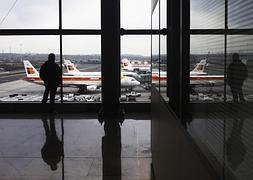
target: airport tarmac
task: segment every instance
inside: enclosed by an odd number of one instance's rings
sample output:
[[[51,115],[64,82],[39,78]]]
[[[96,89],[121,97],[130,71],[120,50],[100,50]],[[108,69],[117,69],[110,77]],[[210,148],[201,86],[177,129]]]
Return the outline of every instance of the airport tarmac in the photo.
[[[21,79],[8,82],[0,83],[0,102],[40,102],[44,91],[44,86],[31,83],[25,81]],[[217,87],[197,87],[194,89],[194,93],[190,94],[190,102],[224,102],[224,96],[223,94],[224,90],[224,86]],[[63,100],[66,102],[97,102],[101,101],[101,91],[89,92],[82,94],[78,93],[78,88],[63,87]],[[129,100],[139,102],[150,101],[150,92],[147,90],[145,90],[141,87],[137,87],[132,90],[142,93],[140,97],[133,98]],[[244,89],[245,100],[251,102],[253,101],[253,95],[252,90],[249,84],[253,83],[252,80],[250,80],[244,84],[247,86]],[[232,101],[232,96],[230,92],[230,89],[227,85],[227,93],[226,97],[227,101]],[[56,101],[60,101],[60,88],[58,88],[58,93],[56,96]],[[127,92],[122,88],[122,95],[124,96]],[[165,95],[165,88],[161,88],[161,92],[164,92],[163,95]],[[126,101],[129,99],[123,99]]]
[[[1,83],[0,86],[0,101],[5,102],[39,102],[41,101],[44,90],[44,86],[31,83],[25,81],[20,79],[21,80],[17,80],[9,82]],[[63,100],[69,102],[97,102],[101,101],[101,91],[89,92],[82,94],[78,93],[78,88],[64,87],[63,90]],[[150,101],[150,92],[149,92],[145,90],[140,87],[136,87],[135,89],[132,89],[137,92],[141,92],[141,97],[137,97],[135,100],[131,99],[133,101],[141,102],[146,101]],[[56,101],[60,101],[60,88],[58,88],[58,92],[56,96]],[[124,89],[122,89],[122,96],[126,93]]]
[[[44,89],[43,85],[39,85],[27,82],[21,79],[25,77],[25,73],[21,71],[17,72],[11,72],[0,76],[0,101],[5,102],[37,102],[41,101]],[[190,96],[190,102],[224,102],[224,86],[214,86],[212,87],[195,87],[193,92]],[[92,102],[101,100],[101,91],[88,92],[84,94],[78,94],[78,88],[63,87],[63,100],[69,102]],[[248,78],[244,84],[243,90],[245,97],[245,101],[253,101],[253,79]],[[141,87],[137,87],[133,89],[133,91],[141,93],[140,97],[133,98],[128,100],[140,102],[145,102],[150,101],[150,91],[145,89]],[[81,64],[77,66],[82,71],[88,72],[91,71],[97,71],[101,69],[100,64]],[[232,96],[228,85],[226,88],[226,97],[227,101],[232,101]],[[166,87],[161,87],[162,94],[166,97]],[[60,101],[59,91],[57,96],[56,94],[56,101]],[[122,89],[122,95],[124,96],[126,93],[124,89]],[[57,90],[60,91],[60,88]]]

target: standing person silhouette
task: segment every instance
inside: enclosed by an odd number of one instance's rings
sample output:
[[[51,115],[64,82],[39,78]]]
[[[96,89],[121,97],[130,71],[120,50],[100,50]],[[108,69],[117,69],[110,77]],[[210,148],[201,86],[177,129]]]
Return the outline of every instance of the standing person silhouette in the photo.
[[[41,66],[40,73],[40,77],[44,82],[45,89],[42,101],[42,103],[46,103],[48,98],[49,92],[50,94],[50,112],[53,112],[54,110],[54,102],[55,96],[57,89],[61,82],[61,77],[62,77],[60,68],[55,62],[55,54],[51,53],[48,56],[48,60]]]
[[[248,76],[248,71],[246,65],[239,59],[239,55],[238,53],[234,53],[233,56],[233,62],[229,65],[228,70],[227,77],[228,83],[230,86],[233,97],[233,101],[236,102],[240,101],[243,102],[245,101],[243,93],[242,88],[244,81]]]

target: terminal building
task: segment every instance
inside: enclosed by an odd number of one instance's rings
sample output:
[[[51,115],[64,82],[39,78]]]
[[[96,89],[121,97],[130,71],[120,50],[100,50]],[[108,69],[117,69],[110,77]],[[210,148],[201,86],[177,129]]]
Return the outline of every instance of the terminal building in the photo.
[[[6,180],[27,179],[66,179],[141,180],[253,180],[253,125],[252,121],[253,81],[253,0],[103,0],[84,1],[80,0],[45,0],[40,2],[17,0],[10,1],[0,0],[0,148],[0,179]],[[54,53],[62,74],[61,82],[57,90],[53,105],[49,103],[41,103],[45,87],[39,73],[42,64],[46,61],[50,53]]]

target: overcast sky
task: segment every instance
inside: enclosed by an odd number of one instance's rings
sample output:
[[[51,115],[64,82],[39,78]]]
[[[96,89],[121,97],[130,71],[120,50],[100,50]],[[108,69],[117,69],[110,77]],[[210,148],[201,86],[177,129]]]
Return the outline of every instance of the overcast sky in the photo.
[[[59,25],[58,22],[58,0],[18,0],[14,7],[5,20],[0,24],[0,28],[50,28],[57,29]],[[101,17],[100,0],[63,0],[63,28],[100,29]],[[0,52],[39,53],[59,52],[59,36],[20,36],[16,37],[6,36],[0,36]],[[224,28],[224,0],[191,0],[191,28]],[[147,29],[151,28],[150,21],[151,0],[121,0],[121,27],[128,29]],[[100,54],[101,49],[100,44],[100,36],[65,36],[63,39],[63,50],[64,54]],[[247,28],[253,26],[253,5],[252,0],[229,0],[229,27],[242,27]],[[123,36],[121,47],[122,54],[133,54],[150,55],[150,36]],[[213,37],[206,39],[202,37],[194,37],[191,41],[191,49],[193,53],[203,53],[206,51],[216,52],[222,50],[223,37]],[[0,23],[16,0],[0,0]],[[165,7],[165,0],[162,0],[162,7]],[[162,23],[166,20],[162,18]],[[237,43],[241,43],[239,38]],[[250,46],[251,42],[246,43]]]
[[[45,0],[41,1],[35,0],[18,0],[11,12],[2,24],[0,24],[0,28],[59,28],[58,19],[59,19],[58,12],[58,0]],[[63,0],[63,28],[99,29],[101,28],[100,0]],[[59,52],[59,37],[55,36],[32,36],[30,37],[24,36],[14,37],[0,37],[0,51],[5,52],[40,53]],[[150,28],[150,0],[121,0],[121,27],[128,29],[135,28]],[[63,49],[65,54],[100,54],[101,49],[100,44],[100,36],[65,36],[63,39]],[[140,38],[143,37],[124,36],[122,39],[122,53],[127,54],[133,54],[150,55],[150,37]],[[0,0],[0,19],[1,21],[16,0]]]

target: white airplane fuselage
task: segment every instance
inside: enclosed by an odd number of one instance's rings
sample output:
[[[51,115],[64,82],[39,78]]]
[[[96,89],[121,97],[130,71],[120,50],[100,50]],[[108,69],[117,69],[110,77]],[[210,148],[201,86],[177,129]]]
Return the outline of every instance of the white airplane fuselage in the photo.
[[[192,73],[194,72],[190,73],[190,85],[196,86],[197,85],[209,85],[211,86],[216,85],[220,85],[224,84],[224,76],[222,75],[209,75],[206,73]],[[160,80],[160,86],[166,86],[167,82],[167,73],[164,71],[160,71],[160,78],[159,76],[159,72],[153,72],[152,75],[152,83],[157,84],[158,84]]]
[[[62,82],[65,87],[69,86],[73,86],[81,88],[85,87],[89,90],[94,90],[100,87],[101,87],[101,73],[99,72],[74,72],[72,73],[64,73],[62,77]],[[24,63],[26,73],[26,77],[22,79],[24,80],[33,83],[43,85],[44,83],[40,77],[38,72],[32,65],[29,61],[25,60]],[[133,88],[140,85],[140,82],[138,81],[132,77],[125,76],[121,76],[121,87],[124,88]]]

